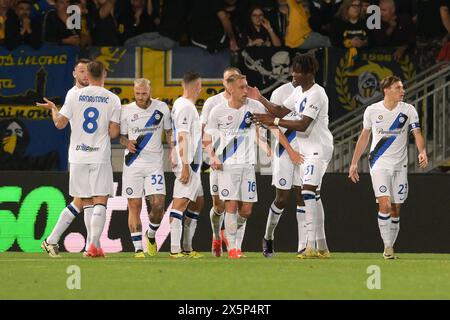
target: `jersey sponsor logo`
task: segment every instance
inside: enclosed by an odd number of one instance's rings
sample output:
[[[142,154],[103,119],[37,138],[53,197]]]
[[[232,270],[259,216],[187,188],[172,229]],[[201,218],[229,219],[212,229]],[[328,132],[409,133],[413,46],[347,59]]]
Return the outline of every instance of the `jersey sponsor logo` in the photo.
[[[372,168],[376,162],[386,151],[390,147],[397,137],[402,130],[408,118],[405,114],[400,113],[392,124],[388,131],[380,130],[382,131],[376,131],[380,134],[386,134],[390,136],[385,136],[380,139],[373,150],[369,154],[369,164]]]
[[[107,104],[109,101],[109,97],[99,96],[81,95],[79,97],[79,102],[85,102],[98,103],[102,103]]]
[[[223,163],[229,158],[235,154],[239,147],[246,138],[246,136],[240,135],[238,136],[233,138],[223,149],[220,155],[219,156],[219,160]],[[245,131],[250,128],[252,124],[251,120],[252,116],[253,116],[251,112],[247,112],[244,116],[244,118],[241,123],[238,131],[233,130],[233,132],[226,132],[225,135],[229,134],[230,135],[238,135],[239,133],[240,132]]]
[[[95,152],[99,150],[99,147],[93,147],[83,144],[79,145],[76,146],[76,151]]]
[[[381,187],[380,185],[379,191],[382,193],[386,193],[387,189],[387,187],[383,185]]]
[[[314,105],[310,105],[309,108],[314,110],[317,111],[320,109],[318,107]]]
[[[154,131],[152,131],[140,136],[135,140],[137,141],[136,146],[136,152],[134,153],[128,153],[125,158],[125,163],[128,167],[129,166],[135,161],[145,147],[151,139],[153,135]],[[153,126],[158,126],[162,119],[163,114],[158,110],[155,110],[153,114],[150,118],[145,125],[145,128],[148,129]]]

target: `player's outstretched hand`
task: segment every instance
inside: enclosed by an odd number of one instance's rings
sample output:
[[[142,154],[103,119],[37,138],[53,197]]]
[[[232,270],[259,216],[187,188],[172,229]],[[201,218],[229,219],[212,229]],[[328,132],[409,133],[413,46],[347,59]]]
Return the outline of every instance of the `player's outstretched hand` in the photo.
[[[257,87],[253,87],[249,86],[248,89],[248,97],[255,100],[259,100],[259,99],[261,96],[261,94],[258,88]]]
[[[212,158],[210,161],[210,167],[214,170],[223,170],[223,165],[218,158]]]
[[[423,153],[419,153],[418,157],[419,163],[419,167],[422,168],[426,168],[428,164],[428,160],[426,152],[421,152]]]
[[[272,126],[274,122],[275,117],[271,115],[267,114],[261,114],[255,113],[254,115],[253,113],[252,121],[258,125]]]
[[[359,182],[359,176],[357,168],[357,165],[351,165],[349,171],[349,175],[348,177],[355,183]]]
[[[289,156],[291,160],[294,164],[303,164],[304,162],[304,156],[298,152],[294,150],[294,151],[289,153]]]
[[[127,149],[130,151],[128,152],[135,153],[137,149],[136,148],[137,141],[135,140],[129,140],[127,145]]]
[[[44,97],[43,100],[47,103],[38,103],[37,101],[36,105],[40,107],[42,107],[46,109],[53,110],[51,109],[56,108],[55,104],[51,101]]]

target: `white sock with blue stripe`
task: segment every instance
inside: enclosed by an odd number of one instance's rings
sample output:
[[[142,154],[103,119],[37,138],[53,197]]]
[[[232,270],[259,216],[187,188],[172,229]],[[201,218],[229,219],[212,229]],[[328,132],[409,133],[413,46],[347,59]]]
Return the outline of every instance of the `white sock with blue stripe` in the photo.
[[[192,243],[193,237],[195,233],[197,225],[197,222],[199,218],[199,212],[195,212],[188,209],[185,213],[185,218],[183,224],[183,250],[189,252],[193,251]]]
[[[170,218],[171,216],[172,220],[170,223],[171,246],[171,253],[180,253],[181,251],[181,246],[182,228],[182,224],[183,212],[176,210],[172,209],[170,213]]]
[[[242,244],[244,237],[246,228],[246,224],[247,218],[240,216],[238,212],[237,215],[237,222],[236,241],[236,248],[239,250],[241,250]]]
[[[273,240],[274,238],[274,231],[284,210],[284,207],[283,209],[277,208],[273,201],[269,209],[269,214],[267,219],[265,235],[264,238],[267,240]]]
[[[391,220],[389,212],[385,214],[380,212],[378,214],[378,224],[380,232],[381,237],[383,241],[385,247],[391,247],[392,242],[391,241]]]
[[[100,248],[101,247],[100,240],[104,227],[106,220],[106,206],[105,206],[101,204],[95,204],[94,207],[91,220],[91,229],[92,233],[91,242],[96,248]]]
[[[135,252],[142,251],[143,251],[142,242],[142,233],[140,232],[135,232],[131,234],[132,241],[135,249]]]
[[[305,206],[297,206],[296,211],[297,220],[298,228],[298,252],[302,252],[306,247],[307,237],[306,218],[305,216],[306,210]]]
[[[305,217],[307,232],[307,247],[316,250],[316,234],[317,214],[317,209],[316,196],[314,191],[303,190],[302,193],[305,205]]]
[[[160,224],[155,224],[151,222],[149,224],[149,228],[147,232],[147,236],[149,239],[149,240],[153,245],[153,241],[155,241],[156,233],[160,226]]]
[[[391,217],[391,223],[390,227],[391,233],[391,246],[394,247],[394,245],[398,236],[400,228],[400,217]]]
[[[72,222],[79,213],[79,210],[72,201],[67,207],[65,207],[62,211],[57,222],[50,235],[46,238],[47,243],[52,244],[57,244],[59,241],[62,235],[68,228]]]
[[[91,221],[94,208],[92,204],[91,206],[86,206],[83,208],[84,220],[85,225],[87,233],[86,237],[85,250],[86,251],[88,250],[90,243],[92,235],[91,226]]]

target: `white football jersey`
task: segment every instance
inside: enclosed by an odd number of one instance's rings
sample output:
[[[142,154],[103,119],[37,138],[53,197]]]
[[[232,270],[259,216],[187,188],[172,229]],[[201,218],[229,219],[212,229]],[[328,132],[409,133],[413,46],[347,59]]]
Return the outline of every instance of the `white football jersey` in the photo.
[[[386,108],[383,101],[367,106],[365,111],[363,124],[364,128],[372,130],[372,141],[369,158],[369,162],[371,170],[379,169],[396,170],[406,169],[407,165],[408,133],[412,130],[420,128],[419,118],[416,110],[413,105],[401,102],[391,111]]]
[[[214,107],[223,103],[224,103],[228,102],[224,95],[224,92],[220,93],[208,98],[205,102],[203,106],[200,118],[201,122],[201,124],[205,124],[206,125],[210,114]]]
[[[139,141],[136,145],[137,151],[133,154],[129,154],[129,150],[125,149],[124,157],[125,165],[137,167],[162,166],[163,157],[162,130],[171,130],[171,122],[170,111],[166,103],[152,98],[150,106],[146,109],[141,108],[134,102],[122,107],[120,121],[120,129],[121,135],[128,135],[128,139]]]
[[[71,132],[69,152],[69,163],[76,163],[93,164],[102,163],[109,163],[111,156],[111,148],[109,132],[110,121],[120,123],[120,113],[121,103],[119,97],[103,87],[95,86],[89,86],[74,91],[66,97],[66,100],[60,112],[64,116],[70,120],[71,126]]]
[[[247,99],[247,101],[240,109],[229,108],[228,101],[216,107],[212,110],[207,123],[206,132],[211,135],[218,135],[220,138],[220,144],[216,152],[217,156],[223,164],[230,165],[252,165],[256,164],[256,125],[251,122],[251,117],[253,113],[266,113],[264,106],[258,101],[251,99]]]
[[[284,102],[291,95],[295,88],[292,84],[292,82],[284,84],[273,91],[270,100],[273,103],[277,105],[282,106]],[[285,135],[294,150],[298,151],[299,147],[298,148],[298,143],[296,137],[296,130],[289,130],[283,127],[279,127],[280,129]],[[275,156],[279,158],[285,152],[285,148],[278,142],[275,148]],[[283,119],[288,120],[297,120],[300,118],[295,110],[290,113],[286,115]]]
[[[197,172],[202,163],[202,152],[201,129],[200,118],[197,110],[194,104],[189,100],[183,97],[180,97],[174,102],[171,114],[172,120],[173,136],[176,147],[177,161],[177,166],[174,171],[180,171],[182,162],[179,153],[178,133],[183,132],[187,132],[189,137],[188,156],[188,161],[191,165],[192,169]]]
[[[310,89],[304,92],[300,86],[296,88],[291,95],[283,104],[287,108],[298,113],[299,117],[307,116],[313,119],[306,132],[297,132],[297,136],[299,147],[299,152],[307,158],[316,158],[328,161],[331,159],[333,148],[333,137],[328,127],[329,122],[328,113],[328,109],[329,101],[325,91],[320,85],[314,84]]]

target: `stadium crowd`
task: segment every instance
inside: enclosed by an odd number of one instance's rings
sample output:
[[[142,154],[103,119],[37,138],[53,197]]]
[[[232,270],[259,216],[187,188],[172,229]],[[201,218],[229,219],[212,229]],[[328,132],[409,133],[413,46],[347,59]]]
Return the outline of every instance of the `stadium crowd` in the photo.
[[[436,53],[447,45],[450,28],[449,0],[306,0],[106,0],[0,0],[0,44],[10,50],[24,44],[37,48],[46,43],[84,47],[95,46],[143,46],[164,51],[178,45],[196,45],[212,52],[227,48],[234,51],[251,46],[283,46],[304,49],[333,46],[355,50],[366,47],[399,47],[394,56],[400,58],[408,49],[417,48]],[[366,8],[372,4],[379,5],[381,10],[381,29],[369,30],[366,24],[367,15]],[[65,25],[68,18],[67,7],[74,4],[81,8],[81,29],[70,29]],[[443,51],[441,58],[448,58]]]

